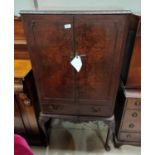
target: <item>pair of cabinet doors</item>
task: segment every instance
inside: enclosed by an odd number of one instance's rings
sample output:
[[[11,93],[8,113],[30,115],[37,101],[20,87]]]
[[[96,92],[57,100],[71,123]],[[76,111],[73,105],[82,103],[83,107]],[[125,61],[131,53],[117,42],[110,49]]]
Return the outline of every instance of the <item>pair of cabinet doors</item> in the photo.
[[[31,61],[35,79],[41,107],[41,111],[44,113],[76,115],[101,116],[109,116],[113,114],[115,99],[119,82],[120,72],[122,61],[124,46],[128,31],[128,14],[118,14],[114,15],[106,14],[64,14],[40,14],[32,12],[34,13],[22,13],[22,18],[24,25],[25,33],[27,38]],[[81,55],[82,63],[82,67],[78,73],[70,63],[76,54]]]

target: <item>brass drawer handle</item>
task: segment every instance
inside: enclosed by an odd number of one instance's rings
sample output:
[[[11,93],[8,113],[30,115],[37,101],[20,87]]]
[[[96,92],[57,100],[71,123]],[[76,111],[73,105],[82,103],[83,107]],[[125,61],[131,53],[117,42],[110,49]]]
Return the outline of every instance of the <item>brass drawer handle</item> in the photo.
[[[131,135],[129,134],[126,135],[127,138],[131,138]]]
[[[135,104],[135,106],[140,106],[141,104],[141,102],[140,101],[136,101]]]
[[[49,106],[50,110],[55,110],[55,106],[53,105],[51,105]]]
[[[51,105],[49,106],[50,110],[56,110],[60,109],[59,106],[55,105]]]
[[[97,112],[101,111],[101,108],[99,107],[92,107],[93,112]]]
[[[129,128],[134,128],[135,126],[132,122],[130,125],[129,123]]]
[[[134,118],[138,116],[138,113],[137,112],[133,112],[132,114],[132,118],[133,116]]]

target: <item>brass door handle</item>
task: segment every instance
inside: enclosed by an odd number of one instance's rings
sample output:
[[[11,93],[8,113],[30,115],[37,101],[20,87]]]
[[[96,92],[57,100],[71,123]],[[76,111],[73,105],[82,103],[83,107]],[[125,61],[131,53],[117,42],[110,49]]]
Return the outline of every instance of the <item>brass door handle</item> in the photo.
[[[71,55],[70,58],[71,59],[72,59],[77,56],[84,57],[86,57],[86,54],[80,54],[80,55],[76,53],[75,55]]]
[[[81,54],[78,56],[83,57],[87,56],[85,55],[87,54]]]

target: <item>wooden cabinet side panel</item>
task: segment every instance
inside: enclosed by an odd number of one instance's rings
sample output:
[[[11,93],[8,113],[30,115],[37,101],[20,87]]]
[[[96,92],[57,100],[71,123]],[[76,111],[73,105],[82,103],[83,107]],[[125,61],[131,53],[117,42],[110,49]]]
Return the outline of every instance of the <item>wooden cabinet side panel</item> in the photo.
[[[124,87],[129,88],[141,88],[141,22],[139,22],[138,29],[136,35],[133,51],[132,55],[129,69],[128,76],[126,84],[126,86]]]

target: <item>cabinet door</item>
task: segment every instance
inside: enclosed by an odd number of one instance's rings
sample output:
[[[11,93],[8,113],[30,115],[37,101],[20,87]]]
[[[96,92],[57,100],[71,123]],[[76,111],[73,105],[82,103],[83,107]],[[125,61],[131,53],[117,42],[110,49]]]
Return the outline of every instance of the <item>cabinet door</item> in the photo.
[[[78,91],[77,96],[78,102],[81,106],[86,104],[97,105],[102,105],[109,106],[110,110],[109,115],[113,111],[113,107],[115,99],[117,89],[119,81],[120,71],[122,60],[124,44],[125,43],[128,30],[128,24],[127,19],[128,15],[77,15],[75,18],[75,25],[76,47],[77,53],[83,56],[82,59],[83,65],[81,71],[77,75],[77,79]],[[105,115],[105,113],[102,114]]]
[[[34,76],[39,97],[41,104],[42,110],[47,113],[47,107],[49,106],[53,109],[54,106],[54,113],[60,110],[59,109],[58,105],[67,104],[74,104],[74,71],[70,63],[71,57],[73,53],[73,35],[72,37],[73,31],[73,16],[71,15],[23,15],[24,26],[27,35],[28,43]],[[48,109],[49,113],[51,111]]]

